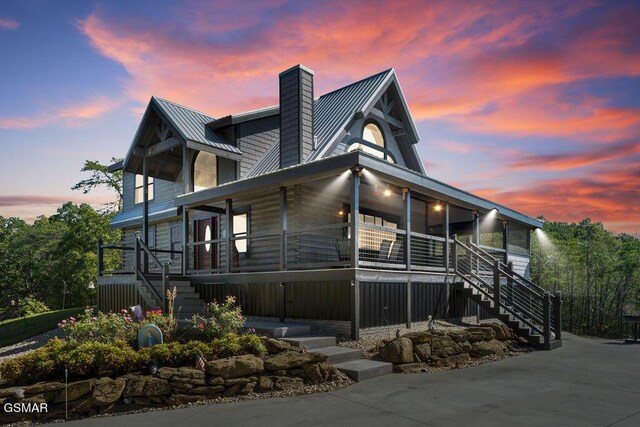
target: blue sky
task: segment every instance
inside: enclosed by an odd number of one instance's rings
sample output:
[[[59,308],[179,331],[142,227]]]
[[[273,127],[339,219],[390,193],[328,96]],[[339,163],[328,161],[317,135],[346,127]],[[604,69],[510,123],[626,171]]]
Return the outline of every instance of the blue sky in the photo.
[[[106,193],[83,195],[69,188],[83,176],[78,172],[86,158],[106,162],[113,156],[124,156],[150,96],[157,95],[218,116],[277,103],[277,73],[299,62],[315,70],[317,95],[390,67],[395,68],[421,135],[419,149],[431,175],[534,216],[571,221],[589,217],[616,231],[640,231],[640,45],[640,2],[562,2],[392,2],[388,1],[320,2],[267,1],[247,2],[191,0],[176,2],[3,1],[0,5],[0,51],[3,61],[0,88],[0,216],[18,216],[31,220],[41,214],[51,214],[64,200],[102,204],[111,197]]]

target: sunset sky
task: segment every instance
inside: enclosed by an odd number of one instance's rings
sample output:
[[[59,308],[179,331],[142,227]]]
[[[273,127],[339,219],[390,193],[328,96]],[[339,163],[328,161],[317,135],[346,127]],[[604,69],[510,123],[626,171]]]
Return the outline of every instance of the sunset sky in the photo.
[[[41,214],[51,214],[65,200],[98,204],[108,201],[107,194],[82,194],[69,188],[83,177],[79,170],[86,158],[107,162],[113,156],[124,156],[151,95],[163,97],[217,117],[277,103],[278,73],[299,62],[314,70],[316,96],[394,66],[422,138],[419,147],[429,175],[533,216],[543,215],[550,220],[576,221],[589,217],[618,232],[640,233],[640,1],[409,2],[393,1],[137,1],[1,1],[0,6],[0,215],[32,219]]]

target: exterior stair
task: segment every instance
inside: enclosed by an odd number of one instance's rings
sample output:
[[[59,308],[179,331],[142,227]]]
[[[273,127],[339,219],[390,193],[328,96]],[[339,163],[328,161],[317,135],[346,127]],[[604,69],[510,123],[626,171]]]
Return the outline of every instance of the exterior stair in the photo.
[[[494,257],[472,242],[463,243],[453,235],[453,264],[456,275],[461,281],[456,286],[464,295],[511,328],[516,335],[525,339],[534,347],[547,350],[552,350],[561,346],[561,302],[559,294],[552,298],[548,292],[526,278],[514,272],[511,263],[506,264]]]
[[[196,314],[202,314],[205,305],[199,294],[195,290],[190,281],[185,279],[171,277],[167,288],[173,292],[174,286],[177,292],[174,304],[174,312],[177,319],[191,319]],[[151,280],[151,283],[160,295],[162,292],[162,281],[158,279],[156,280]],[[156,308],[160,308],[160,304],[158,303]]]
[[[326,354],[328,363],[347,375],[355,381],[360,381],[378,376],[387,374],[392,372],[394,366],[390,363],[380,362],[366,359],[362,359],[362,352],[360,350],[337,346],[335,337],[300,336],[302,337],[295,337],[283,338],[284,341],[299,348],[305,348],[310,351]]]

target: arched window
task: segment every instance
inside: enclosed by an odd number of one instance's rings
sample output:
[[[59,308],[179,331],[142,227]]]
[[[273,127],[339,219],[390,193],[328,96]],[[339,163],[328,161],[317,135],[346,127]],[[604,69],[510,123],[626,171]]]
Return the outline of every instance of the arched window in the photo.
[[[380,127],[375,122],[369,122],[363,128],[362,139],[385,149],[385,141],[384,134]],[[349,152],[357,150],[360,150],[380,158],[388,158],[383,151],[355,142],[348,149]],[[389,158],[389,162],[394,162]]]
[[[198,153],[194,162],[193,171],[193,175],[194,191],[198,191],[203,189],[215,187],[217,184],[217,160],[216,155],[206,152]]]

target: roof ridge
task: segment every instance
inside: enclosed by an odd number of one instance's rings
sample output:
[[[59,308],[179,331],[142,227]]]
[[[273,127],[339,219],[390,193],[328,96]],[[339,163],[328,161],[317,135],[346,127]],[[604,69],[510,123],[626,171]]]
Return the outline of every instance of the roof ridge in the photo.
[[[181,108],[197,113],[215,120],[216,119],[212,116],[203,112],[190,107],[188,107],[170,100],[158,96],[152,95],[152,99],[159,100],[169,103]]]
[[[343,90],[360,83],[365,81],[379,76],[383,74],[389,73],[395,71],[393,67],[377,73],[361,79],[357,81],[351,83],[347,85],[333,90],[322,95],[315,99],[316,100],[339,91]]]

